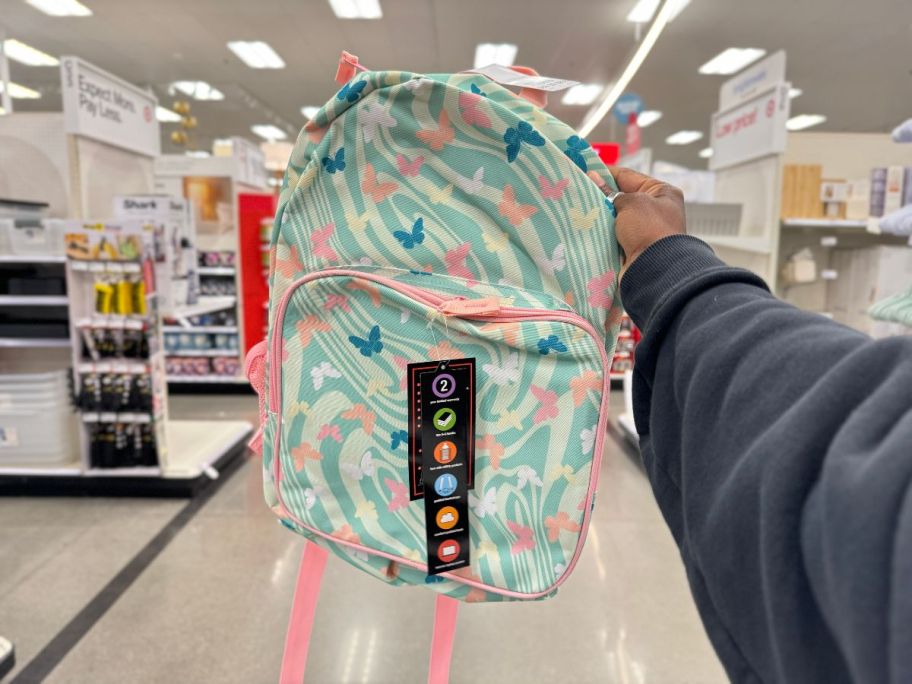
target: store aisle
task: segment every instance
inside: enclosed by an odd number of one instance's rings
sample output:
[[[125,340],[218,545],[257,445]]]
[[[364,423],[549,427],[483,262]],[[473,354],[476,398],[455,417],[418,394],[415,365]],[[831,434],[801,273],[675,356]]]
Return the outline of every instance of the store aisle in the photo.
[[[614,440],[608,440],[599,498],[587,546],[573,577],[555,599],[544,603],[471,605],[461,609],[451,678],[452,682],[724,682],[724,674],[706,639],[689,595],[677,552],[654,503],[642,472]],[[258,463],[248,462],[221,487],[51,672],[46,682],[103,684],[126,681],[275,682],[301,541],[276,523],[262,501]],[[4,525],[2,543],[18,553],[4,555],[0,569],[0,630],[18,641],[20,669],[186,503],[178,501],[71,501],[37,499],[0,501],[0,519],[12,520],[19,533]],[[434,596],[424,590],[387,588],[336,559],[331,559],[320,600],[308,671],[311,682],[419,682],[425,679]],[[247,416],[256,408],[249,397],[177,397],[171,399],[183,414]]]

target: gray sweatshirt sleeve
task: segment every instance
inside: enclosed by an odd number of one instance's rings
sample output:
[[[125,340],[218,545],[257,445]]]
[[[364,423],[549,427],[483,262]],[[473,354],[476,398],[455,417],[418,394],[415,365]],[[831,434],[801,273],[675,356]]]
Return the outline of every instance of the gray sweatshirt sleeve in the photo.
[[[655,243],[632,264],[621,284],[622,303],[644,334],[635,356],[634,407],[644,463],[660,508],[678,544],[692,590],[709,637],[733,682],[912,682],[912,337],[874,340],[813,313],[801,311],[774,298],[756,275],[724,265],[704,242],[689,236],[672,236]]]

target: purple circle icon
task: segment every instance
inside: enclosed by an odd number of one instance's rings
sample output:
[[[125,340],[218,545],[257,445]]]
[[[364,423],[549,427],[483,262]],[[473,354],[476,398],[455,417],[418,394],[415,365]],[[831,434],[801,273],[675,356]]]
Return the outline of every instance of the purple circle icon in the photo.
[[[439,398],[446,398],[452,395],[455,390],[455,379],[450,373],[444,373],[435,377],[432,386],[433,393]]]

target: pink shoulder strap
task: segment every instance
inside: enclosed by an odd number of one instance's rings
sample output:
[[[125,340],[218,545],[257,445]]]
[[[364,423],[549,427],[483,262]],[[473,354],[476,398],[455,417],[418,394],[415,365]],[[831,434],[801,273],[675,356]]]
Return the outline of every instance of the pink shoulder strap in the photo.
[[[434,624],[428,678],[428,684],[448,684],[450,666],[458,607],[458,601],[446,595],[438,594],[436,599]]]

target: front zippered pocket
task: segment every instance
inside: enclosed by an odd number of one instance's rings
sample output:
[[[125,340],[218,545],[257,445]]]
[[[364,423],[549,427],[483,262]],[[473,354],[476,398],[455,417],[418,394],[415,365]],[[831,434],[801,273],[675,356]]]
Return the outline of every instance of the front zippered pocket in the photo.
[[[304,531],[356,552],[424,571],[425,539],[423,501],[409,501],[405,369],[410,362],[475,357],[477,366],[475,488],[470,497],[471,568],[442,575],[477,589],[517,598],[536,598],[550,593],[570,572],[582,547],[597,478],[607,410],[607,362],[603,343],[591,325],[560,300],[543,293],[395,269],[348,267],[314,272],[292,284],[278,305],[272,330],[270,358],[269,407],[277,420],[271,441],[272,467],[281,514]]]

